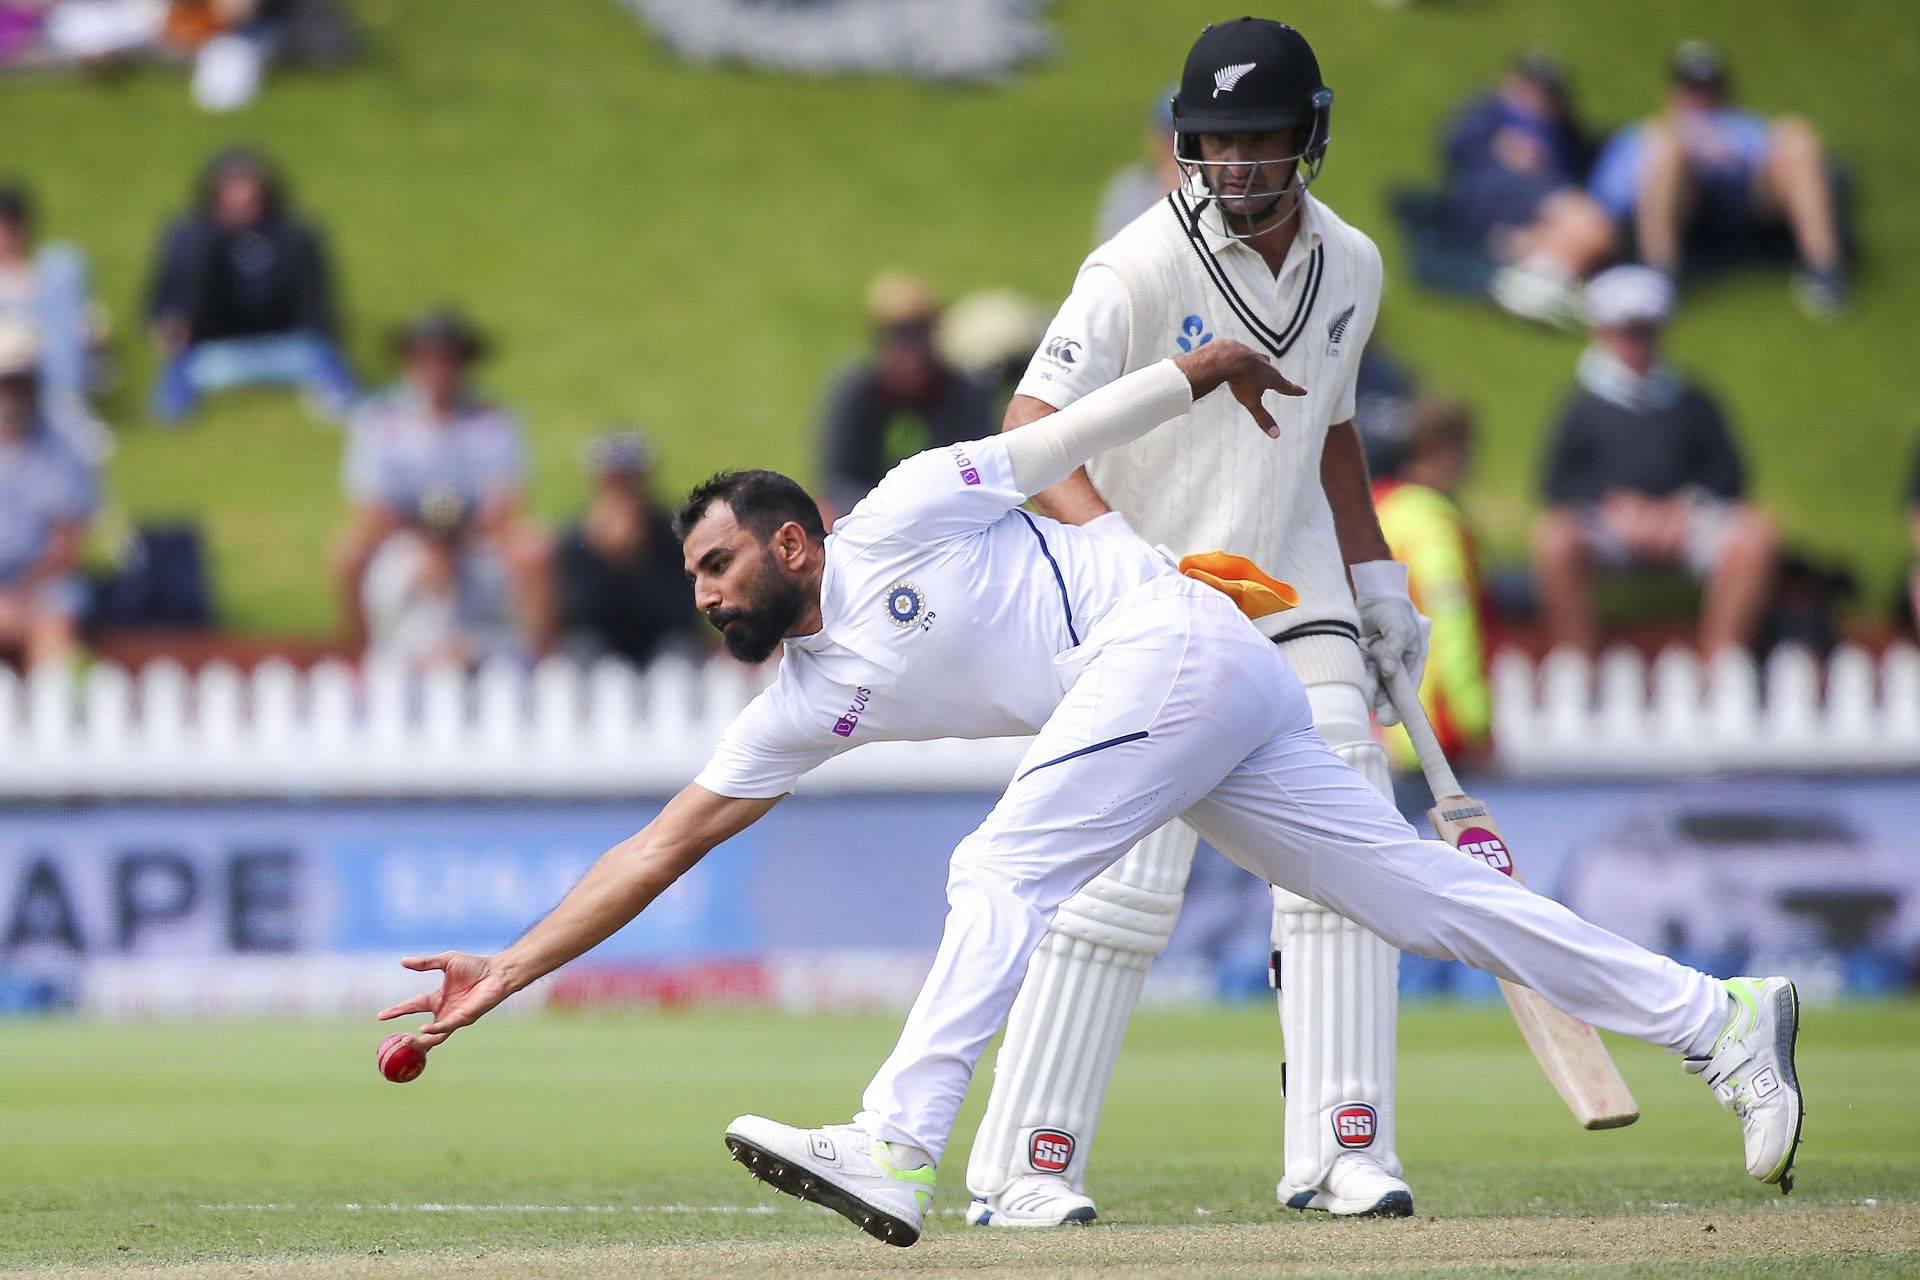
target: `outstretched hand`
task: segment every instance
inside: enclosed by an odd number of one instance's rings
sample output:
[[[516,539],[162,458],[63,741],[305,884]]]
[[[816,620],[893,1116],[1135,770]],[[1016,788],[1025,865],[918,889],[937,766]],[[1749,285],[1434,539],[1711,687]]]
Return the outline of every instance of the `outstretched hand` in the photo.
[[[448,1038],[457,1029],[472,1023],[512,994],[514,989],[496,967],[496,958],[448,951],[435,956],[403,958],[402,965],[416,971],[441,971],[444,975],[439,987],[384,1009],[377,1016],[381,1021],[418,1013],[431,1013],[434,1017],[412,1037],[421,1049],[430,1049]]]
[[[1236,341],[1219,338],[1175,359],[1175,363],[1188,378],[1196,401],[1224,384],[1266,434],[1276,439],[1280,434],[1278,424],[1262,403],[1264,392],[1271,391],[1287,396],[1304,396],[1308,391],[1282,376],[1269,358]]]

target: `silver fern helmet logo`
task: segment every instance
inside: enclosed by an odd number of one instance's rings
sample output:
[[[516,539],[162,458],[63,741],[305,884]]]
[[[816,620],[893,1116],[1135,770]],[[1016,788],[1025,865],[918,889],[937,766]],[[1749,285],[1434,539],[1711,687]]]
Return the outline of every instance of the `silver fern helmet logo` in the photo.
[[[1217,70],[1214,75],[1215,89],[1213,97],[1217,98],[1222,93],[1231,92],[1244,77],[1256,67],[1257,63],[1251,63],[1233,64]]]

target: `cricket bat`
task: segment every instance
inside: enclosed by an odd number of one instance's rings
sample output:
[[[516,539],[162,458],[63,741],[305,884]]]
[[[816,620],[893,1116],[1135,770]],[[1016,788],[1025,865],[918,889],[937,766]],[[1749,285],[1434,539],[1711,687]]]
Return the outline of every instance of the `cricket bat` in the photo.
[[[1499,985],[1518,1028],[1551,1083],[1580,1124],[1590,1130],[1624,1127],[1639,1119],[1638,1106],[1594,1027],[1555,1008],[1534,990],[1501,979]],[[1388,680],[1393,705],[1411,740],[1435,802],[1428,815],[1436,835],[1463,853],[1477,858],[1516,880],[1520,879],[1509,848],[1485,804],[1465,795],[1446,759],[1407,672],[1397,670]]]

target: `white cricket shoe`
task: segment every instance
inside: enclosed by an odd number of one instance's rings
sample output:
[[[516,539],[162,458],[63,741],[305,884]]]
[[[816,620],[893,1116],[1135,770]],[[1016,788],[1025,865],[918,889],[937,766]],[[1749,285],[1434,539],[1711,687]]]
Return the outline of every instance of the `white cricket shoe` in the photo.
[[[729,1125],[724,1140],[734,1159],[744,1164],[751,1175],[782,1192],[831,1208],[880,1241],[902,1247],[913,1245],[922,1234],[925,1213],[936,1187],[936,1171],[930,1163],[906,1170],[895,1165],[890,1145],[853,1125],[835,1125],[814,1129],[797,1128],[754,1115],[743,1115]]]
[[[1097,1218],[1096,1206],[1091,1199],[1075,1190],[1065,1178],[1052,1175],[1029,1175],[1014,1180],[1004,1189],[992,1197],[976,1197],[966,1210],[965,1219],[969,1225],[1021,1228],[1092,1224]]]
[[[1793,1185],[1793,1164],[1801,1136],[1804,1108],[1794,1063],[1799,1013],[1797,990],[1787,978],[1776,977],[1764,979],[1736,978],[1724,980],[1731,1006],[1727,1022],[1707,1057],[1687,1057],[1683,1066],[1690,1073],[1703,1075],[1723,1105],[1741,1120],[1747,1170],[1755,1179],[1789,1193]]]
[[[1414,1203],[1410,1186],[1367,1154],[1347,1153],[1336,1157],[1324,1185],[1317,1187],[1297,1187],[1283,1179],[1276,1187],[1276,1195],[1282,1207],[1305,1211],[1323,1211],[1338,1216],[1387,1217],[1407,1217],[1414,1213]]]

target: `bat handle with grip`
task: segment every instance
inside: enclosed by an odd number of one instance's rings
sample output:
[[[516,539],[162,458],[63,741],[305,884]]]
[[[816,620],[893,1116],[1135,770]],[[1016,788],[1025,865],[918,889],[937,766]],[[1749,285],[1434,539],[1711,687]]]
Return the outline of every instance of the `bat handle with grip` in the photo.
[[[1386,677],[1389,695],[1411,742],[1435,802],[1447,797],[1464,794],[1450,764],[1446,758],[1419,698],[1417,689],[1403,667],[1396,666]]]

